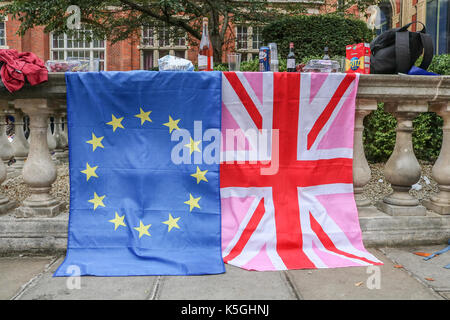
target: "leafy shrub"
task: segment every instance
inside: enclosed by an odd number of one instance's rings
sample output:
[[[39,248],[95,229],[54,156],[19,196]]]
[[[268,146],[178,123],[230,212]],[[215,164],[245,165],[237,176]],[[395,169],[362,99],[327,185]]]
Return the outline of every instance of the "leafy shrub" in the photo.
[[[396,121],[394,117],[383,110],[383,104],[380,104],[377,110],[372,113],[364,119],[364,146],[367,159],[371,162],[383,162],[387,160],[392,153],[395,142],[395,134]],[[414,151],[417,158],[421,160],[430,161],[435,161],[439,155],[442,142],[442,131],[443,121],[441,117],[436,114],[431,112],[421,114],[413,120],[413,125],[414,129],[412,138]],[[434,56],[431,64],[428,70],[442,75],[450,75],[450,54]],[[416,64],[419,65],[421,61],[421,57]]]
[[[380,103],[375,111],[364,118],[364,131],[363,140],[366,157],[369,162],[382,162],[388,159],[392,152],[395,144],[396,132],[395,130],[397,123],[396,119],[390,114],[384,111],[384,104]]]
[[[334,14],[327,14],[325,15],[301,15],[282,18],[271,23],[263,29],[262,34],[264,43],[276,42],[278,46],[278,52],[282,57],[286,57],[289,51],[289,43],[294,41],[294,48],[296,56],[299,62],[308,56],[322,56],[324,47],[328,45],[330,55],[336,55],[345,56],[345,45],[363,42],[370,42],[373,37],[373,33],[369,30],[364,22],[360,20],[352,18],[346,18],[340,15]]]

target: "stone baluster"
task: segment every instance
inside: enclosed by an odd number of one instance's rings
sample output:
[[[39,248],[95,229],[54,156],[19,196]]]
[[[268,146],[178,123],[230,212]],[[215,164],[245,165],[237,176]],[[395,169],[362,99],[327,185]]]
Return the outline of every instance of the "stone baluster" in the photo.
[[[377,101],[375,100],[357,99],[356,105],[355,116],[354,141],[353,168],[353,180],[355,201],[360,215],[364,215],[365,213],[376,212],[376,208],[372,206],[370,200],[363,196],[363,187],[370,181],[371,175],[371,171],[364,152],[363,139],[363,133],[364,127],[363,123],[364,119],[368,114],[377,109]]]
[[[0,185],[6,180],[7,176],[7,165],[5,165],[4,160],[8,161],[13,155],[12,147],[6,135],[6,127],[5,114],[4,110],[8,108],[8,103],[5,99],[0,102],[0,108],[2,108],[2,112],[0,112],[1,119],[0,120],[0,181]],[[5,214],[10,210],[18,204],[11,200],[6,196],[0,192],[0,214]]]
[[[65,141],[65,145],[67,148],[68,144],[68,135],[67,118],[67,113],[64,111],[61,112],[62,118],[62,136],[64,137]],[[66,105],[63,106],[66,108]]]
[[[24,116],[23,112],[18,108],[15,112],[14,117],[15,133],[14,138],[11,144],[13,148],[14,152],[14,157],[16,161],[13,165],[13,169],[14,168],[21,171],[22,170],[29,151],[29,143],[25,137],[24,130]]]
[[[12,201],[6,196],[0,192],[0,215],[7,213],[10,210],[16,206],[18,204],[14,201]],[[3,162],[4,161],[0,161],[0,185],[6,180],[7,176],[7,172],[6,167]]]
[[[56,140],[54,134],[51,129],[51,126],[52,122],[50,118],[49,116],[47,122],[48,122],[47,139],[48,147],[51,154],[53,153],[53,152],[56,148]]]
[[[450,215],[450,104],[447,102],[442,102],[438,103],[430,104],[430,110],[438,114],[443,118],[443,138],[442,145],[439,156],[432,169],[432,177],[438,184],[439,192],[433,196],[428,200],[423,201],[424,206],[429,209],[440,214],[446,215]]]
[[[426,215],[426,209],[420,204],[418,200],[409,193],[412,185],[418,182],[421,176],[421,167],[415,156],[413,149],[412,138],[413,127],[412,120],[421,112],[426,112],[428,108],[427,102],[407,101],[385,103],[385,110],[393,114],[397,120],[396,137],[396,143],[392,154],[386,163],[384,171],[386,179],[391,185],[393,192],[378,203],[379,209],[387,214],[395,216],[411,216]]]
[[[55,114],[54,121],[54,136],[56,144],[55,151],[55,157],[58,161],[59,162],[63,162],[65,157],[64,150],[64,139],[62,131],[62,118],[60,113],[58,112],[59,113]]]
[[[53,182],[56,180],[57,170],[51,158],[47,141],[48,131],[48,118],[51,111],[49,107],[47,99],[15,99],[15,107],[20,109],[30,117],[30,145],[28,158],[23,169],[23,179],[30,189],[31,195],[23,201],[22,205],[16,209],[16,215],[20,217],[26,217],[41,216],[52,217],[57,215],[65,208],[65,204],[51,195],[50,193]]]
[[[6,134],[6,116],[11,112],[7,111],[9,110],[8,100],[0,100],[0,156],[1,160],[4,164],[8,175],[15,170],[8,165],[10,160],[14,157],[14,151],[8,138]]]

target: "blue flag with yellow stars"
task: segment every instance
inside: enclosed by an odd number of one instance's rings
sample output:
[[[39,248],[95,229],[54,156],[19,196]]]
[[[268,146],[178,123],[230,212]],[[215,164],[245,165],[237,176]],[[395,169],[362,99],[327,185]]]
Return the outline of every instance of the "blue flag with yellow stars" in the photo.
[[[98,276],[178,275],[216,274],[225,272],[221,252],[221,229],[219,179],[220,130],[221,110],[221,72],[164,72],[132,71],[117,72],[66,73],[70,176],[70,208],[67,256],[53,276],[93,275]]]

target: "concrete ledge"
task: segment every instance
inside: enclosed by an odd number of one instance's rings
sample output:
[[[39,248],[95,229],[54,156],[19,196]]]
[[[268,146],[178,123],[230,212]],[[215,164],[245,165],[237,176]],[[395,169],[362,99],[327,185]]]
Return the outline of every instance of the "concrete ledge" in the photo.
[[[359,220],[363,236],[364,244],[368,247],[407,245],[421,245],[446,243],[450,237],[450,215],[440,215],[427,210],[427,216],[411,216],[407,217],[399,216],[393,217],[378,211],[362,214]],[[0,216],[0,254],[6,254],[10,252],[30,251],[35,252],[64,252],[67,246],[68,224],[68,213],[66,212],[52,218],[16,218],[11,214]]]
[[[426,216],[390,216],[379,211],[376,214],[360,217],[360,224],[363,235],[364,244],[368,247],[407,245],[420,245],[446,243],[450,237],[450,216],[439,215],[430,211],[426,211]]]
[[[52,218],[38,217],[40,218],[16,218],[11,213],[0,217],[0,253],[4,253],[22,251],[45,252],[52,251],[65,251],[67,246],[68,224],[68,213],[66,212]]]

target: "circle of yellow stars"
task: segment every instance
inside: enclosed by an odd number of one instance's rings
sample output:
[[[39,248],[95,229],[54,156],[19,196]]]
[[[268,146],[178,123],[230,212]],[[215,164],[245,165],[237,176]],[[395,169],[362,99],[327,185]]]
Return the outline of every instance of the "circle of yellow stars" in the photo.
[[[96,171],[99,167],[98,165],[93,165],[86,162],[86,169],[79,171],[86,175],[86,183],[92,178],[99,178],[99,177]],[[125,117],[116,116],[115,114],[111,114],[111,121],[105,123],[110,126],[115,133],[117,129],[126,129],[122,123]],[[92,145],[92,152],[95,152],[99,148],[103,149],[105,148],[102,142],[104,136],[97,137],[93,131],[91,139],[85,142]],[[119,227],[128,227],[125,223],[125,214],[121,216],[118,212],[114,212],[115,217],[107,222],[114,224],[114,231],[118,230]],[[201,197],[196,197],[189,193],[189,199],[183,203],[189,206],[189,212],[191,212],[195,209],[201,209],[200,203]],[[93,197],[87,201],[93,204],[93,209],[94,211],[99,207],[106,207],[103,201],[105,200],[106,195],[99,196],[95,191]],[[139,222],[139,226],[132,228],[139,233],[139,238],[146,236],[151,236],[149,231],[151,224],[145,224],[141,219]],[[145,125],[145,121],[150,123],[154,122],[150,119],[151,110],[146,111],[140,107],[139,109],[139,113],[133,116],[140,119],[141,126]],[[167,226],[169,232],[173,229],[180,229],[178,223],[181,217],[173,217],[170,212],[169,215],[168,220],[161,222]],[[168,122],[162,124],[162,125],[168,127],[170,135],[174,130],[180,130],[179,123],[181,119],[173,119],[170,114],[168,117]],[[201,170],[198,165],[195,170],[197,171],[189,175],[195,178],[197,184],[203,181],[208,182],[206,176],[207,170]],[[199,148],[200,141],[194,141],[190,136],[190,142],[184,146],[188,148],[191,156],[195,152],[202,152]]]

